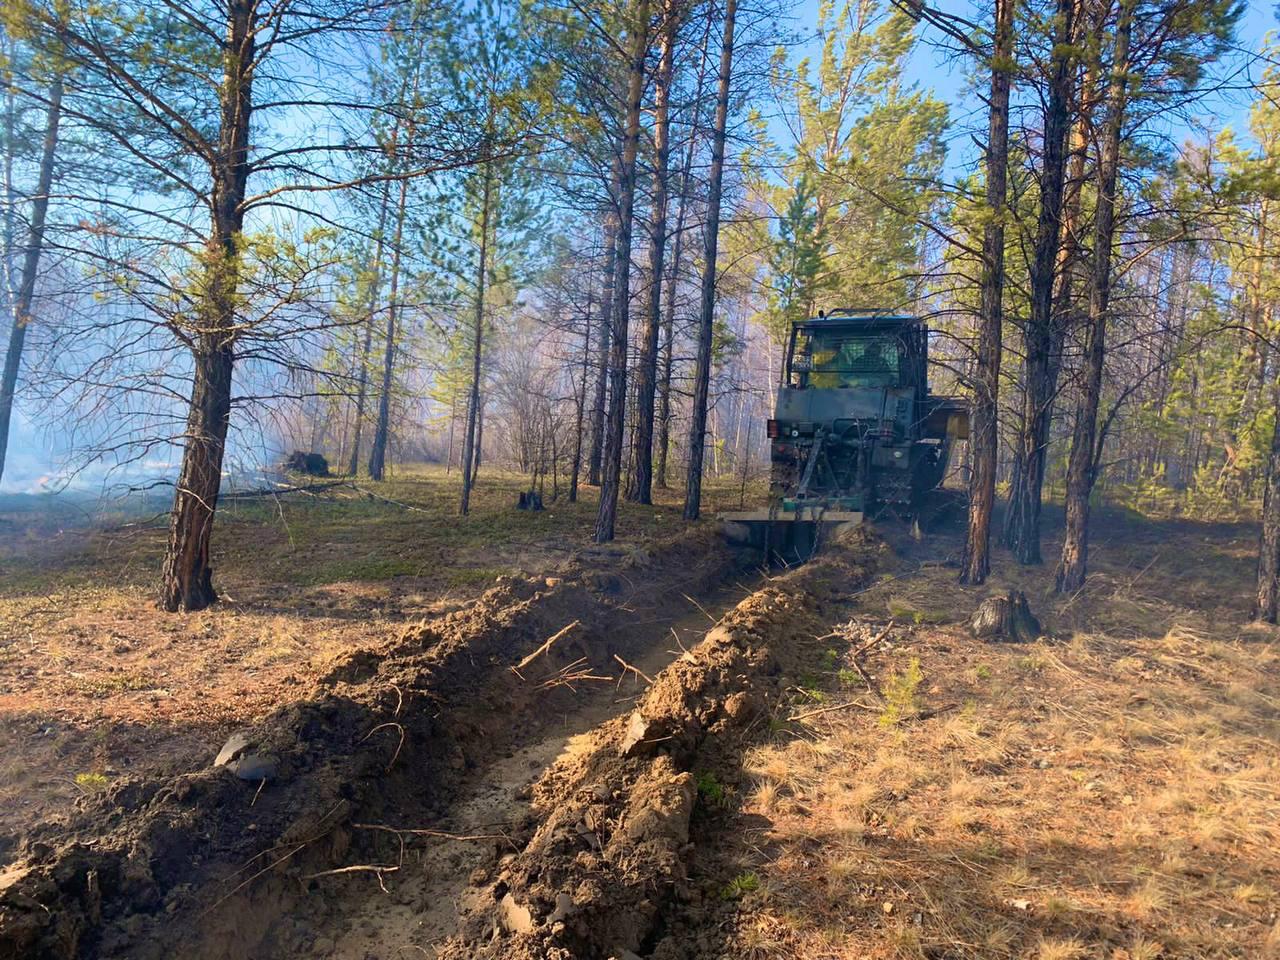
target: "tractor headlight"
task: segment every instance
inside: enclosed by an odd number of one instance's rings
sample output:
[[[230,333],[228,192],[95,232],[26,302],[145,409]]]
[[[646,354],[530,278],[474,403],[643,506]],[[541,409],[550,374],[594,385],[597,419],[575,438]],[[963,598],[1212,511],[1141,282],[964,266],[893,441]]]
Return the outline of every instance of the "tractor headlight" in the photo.
[[[903,457],[904,453],[902,450],[895,450],[893,454],[895,459],[900,459]]]

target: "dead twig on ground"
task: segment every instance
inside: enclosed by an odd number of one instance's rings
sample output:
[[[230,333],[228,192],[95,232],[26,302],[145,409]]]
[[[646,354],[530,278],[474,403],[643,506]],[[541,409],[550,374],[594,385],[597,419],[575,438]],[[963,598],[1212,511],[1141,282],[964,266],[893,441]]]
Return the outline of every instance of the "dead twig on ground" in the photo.
[[[874,705],[864,703],[860,701],[850,701],[845,703],[829,706],[798,714],[791,715],[786,718],[788,722],[799,722],[820,715],[834,712],[854,707],[874,712],[880,712],[880,708]]]
[[[615,653],[614,658],[624,669],[624,673],[618,677],[618,684],[620,688],[620,685],[628,670],[644,680],[651,685],[654,683],[653,679],[636,667],[628,663]]]
[[[714,617],[695,599],[687,594],[680,594],[700,611],[714,624],[720,622]]]
[[[524,658],[511,669],[519,676],[521,671],[525,669],[539,657],[545,653],[557,642],[573,630],[581,625],[581,620],[575,620],[557,632],[535,650]]]
[[[425,836],[462,842],[502,841],[511,846],[514,851],[519,849],[507,833],[489,834],[457,834],[444,831],[422,828],[398,828],[383,824],[351,823],[352,828],[372,830],[393,833],[400,837],[402,841],[404,836]]]
[[[586,657],[582,657],[548,677],[538,684],[538,689],[549,689],[557,686],[564,685],[577,692],[574,684],[578,682],[594,681],[613,682],[617,679],[609,676],[592,675],[590,666],[582,666],[586,661]]]
[[[400,736],[399,741],[391,759],[386,768],[386,772],[389,772],[397,759],[405,741],[406,735],[404,728],[398,723],[392,722],[387,722],[378,725],[371,729],[358,743],[362,743],[367,740],[375,733],[384,728],[394,728],[399,731]]]

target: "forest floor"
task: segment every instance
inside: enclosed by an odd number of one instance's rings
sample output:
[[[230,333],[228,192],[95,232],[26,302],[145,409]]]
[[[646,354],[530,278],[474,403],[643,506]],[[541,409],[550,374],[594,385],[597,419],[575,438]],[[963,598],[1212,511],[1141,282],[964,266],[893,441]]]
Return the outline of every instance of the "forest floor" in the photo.
[[[785,709],[810,716],[748,746],[723,787],[734,799],[706,818],[690,869],[710,898],[723,901],[712,919],[701,907],[671,921],[704,948],[689,956],[766,958],[1009,958],[1131,960],[1280,957],[1280,651],[1277,629],[1247,622],[1257,531],[1244,525],[1151,520],[1106,510],[1096,518],[1089,582],[1081,592],[1061,599],[1052,594],[1053,567],[1019,568],[998,551],[994,576],[984,588],[961,588],[940,553],[958,556],[960,541],[904,545],[902,565],[860,596],[844,638],[832,637],[808,684]],[[974,640],[964,625],[983,596],[1008,589],[1024,590],[1047,635],[1032,645]]]
[[[1069,598],[1052,595],[1052,566],[1020,569],[998,550],[993,578],[981,589],[956,585],[957,537],[886,529],[893,556],[857,544],[784,574],[749,573],[705,539],[662,538],[684,529],[675,502],[623,510],[619,545],[588,547],[595,498],[526,515],[511,510],[519,480],[490,478],[469,521],[452,517],[453,485],[428,474],[375,489],[403,506],[364,499],[241,505],[222,529],[216,576],[229,602],[198,615],[160,618],[150,606],[162,529],[55,529],[13,521],[0,608],[0,703],[6,735],[3,806],[12,832],[83,791],[104,792],[124,773],[167,774],[204,766],[227,732],[296,700],[302,713],[276,712],[263,734],[300,758],[262,794],[206,768],[179,792],[112,795],[104,866],[146,836],[156,884],[208,874],[206,885],[128,907],[88,905],[111,916],[112,957],[153,943],[156,956],[482,957],[821,958],[1036,958],[1040,960],[1280,957],[1280,656],[1276,629],[1246,623],[1257,530],[1249,525],[1156,521],[1113,509],[1097,513],[1088,585]],[[977,641],[964,625],[984,596],[1023,589],[1046,634],[1030,645]],[[589,637],[537,657],[529,651],[576,616]],[[253,830],[279,869],[245,874]],[[83,847],[43,851],[52,878]],[[90,803],[70,836],[83,839],[104,813]],[[397,727],[382,757],[368,755],[372,732]],[[609,683],[563,682],[585,662]],[[716,491],[717,507],[737,507],[738,489]]]
[[[656,491],[654,507],[620,504],[617,543],[597,549],[592,543],[598,490],[584,485],[580,502],[550,501],[540,513],[513,509],[525,478],[493,471],[482,471],[467,519],[456,516],[459,485],[441,469],[415,466],[380,484],[361,479],[358,490],[335,486],[268,499],[223,501],[213,539],[213,564],[222,602],[200,613],[172,616],[157,612],[158,575],[167,529],[163,501],[103,512],[97,503],[50,497],[0,496],[0,862],[28,825],[125,776],[180,773],[215,754],[229,731],[301,696],[336,657],[377,644],[419,619],[454,609],[505,575],[547,575],[565,567],[614,560],[652,539],[684,529],[677,491]],[[735,508],[743,491],[728,483],[709,488],[710,510]]]

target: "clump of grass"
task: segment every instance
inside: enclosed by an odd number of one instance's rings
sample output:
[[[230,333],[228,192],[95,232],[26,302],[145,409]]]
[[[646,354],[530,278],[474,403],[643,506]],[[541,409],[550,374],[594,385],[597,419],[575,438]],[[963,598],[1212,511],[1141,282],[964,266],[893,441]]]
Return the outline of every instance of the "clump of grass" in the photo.
[[[99,772],[82,772],[75,775],[75,783],[86,791],[91,791],[105,788],[109,783],[109,779],[103,774]]]
[[[703,772],[696,775],[695,782],[699,802],[709,808],[719,810],[726,810],[733,804],[734,789],[721,783],[712,772]]]
[[[947,614],[940,611],[926,609],[895,599],[890,599],[887,603],[887,609],[889,614],[894,620],[910,622],[917,626],[927,624],[936,624],[944,622],[947,618]]]
[[[721,897],[725,900],[736,900],[759,889],[760,883],[757,874],[751,871],[745,871],[734,877],[721,891]]]
[[[880,724],[887,727],[896,725],[906,718],[912,717],[919,713],[918,690],[924,678],[919,659],[912,657],[909,662],[905,671],[900,673],[896,669],[890,673],[883,686],[885,706],[879,717]]]

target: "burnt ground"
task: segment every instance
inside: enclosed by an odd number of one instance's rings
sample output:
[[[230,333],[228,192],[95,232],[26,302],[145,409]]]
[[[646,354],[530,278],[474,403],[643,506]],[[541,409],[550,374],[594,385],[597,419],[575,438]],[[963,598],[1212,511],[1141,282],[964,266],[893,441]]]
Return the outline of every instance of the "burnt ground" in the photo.
[[[445,604],[386,639],[329,659],[290,704],[249,729],[251,761],[271,765],[265,784],[210,767],[179,776],[128,778],[81,802],[69,821],[35,829],[0,885],[0,956],[636,957],[1015,957],[1066,958],[1267,957],[1280,949],[1276,920],[1280,812],[1275,630],[1242,625],[1253,532],[1244,526],[1152,522],[1116,513],[1100,529],[1090,584],[1073,598],[1051,596],[1051,568],[1024,570],[1000,562],[988,588],[958,588],[948,560],[959,544],[943,534],[917,544],[895,533],[896,558],[862,534],[801,568],[760,578],[704,531],[606,557],[578,557],[550,577],[507,577],[475,601]],[[994,644],[972,639],[963,623],[985,594],[1010,587],[1025,590],[1047,633],[1034,644]],[[554,635],[549,651],[520,664]]]
[[[224,601],[198,614],[161,615],[154,604],[164,533],[163,500],[122,503],[42,497],[0,497],[0,864],[34,823],[69,809],[75,801],[129,777],[179,774],[201,768],[238,726],[259,722],[282,704],[304,701],[333,660],[356,650],[377,648],[412,622],[450,612],[480,596],[499,576],[553,576],[570,569],[616,569],[646,544],[683,530],[677,496],[659,489],[654,507],[621,504],[618,544],[604,549],[589,544],[597,506],[592,488],[575,504],[549,498],[545,512],[518,512],[513,508],[524,479],[488,471],[480,477],[469,518],[456,517],[457,478],[423,467],[378,485],[362,480],[359,490],[327,487],[266,500],[229,500],[220,509],[213,545],[215,580]],[[737,486],[709,490],[712,509],[736,506],[741,493]]]

